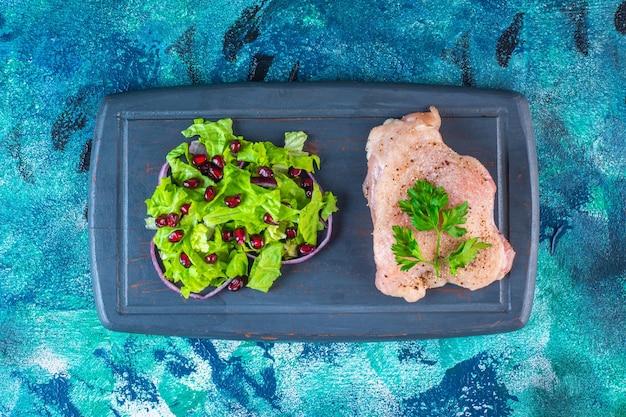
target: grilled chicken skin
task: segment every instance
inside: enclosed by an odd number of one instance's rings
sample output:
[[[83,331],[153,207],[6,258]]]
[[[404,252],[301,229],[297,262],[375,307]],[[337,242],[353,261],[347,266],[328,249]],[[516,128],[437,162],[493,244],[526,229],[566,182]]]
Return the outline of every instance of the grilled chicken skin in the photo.
[[[496,186],[487,169],[475,157],[460,155],[445,144],[439,131],[441,120],[436,107],[430,107],[430,112],[408,114],[401,119],[390,119],[370,131],[366,147],[368,171],[362,188],[370,209],[373,225],[373,245],[375,261],[377,268],[375,284],[382,293],[414,302],[424,297],[427,289],[439,287],[450,283],[473,290],[484,287],[504,277],[511,269],[515,253],[510,244],[498,229],[494,221],[494,201]],[[456,276],[451,275],[447,263],[442,267],[438,279],[433,267],[422,262],[408,271],[401,271],[395,260],[391,247],[395,241],[391,225],[408,226],[413,229],[421,251],[426,259],[435,259],[436,243],[436,231],[417,232],[411,224],[409,216],[399,208],[397,201],[407,199],[407,191],[419,178],[443,187],[448,194],[450,207],[468,202],[469,210],[465,226],[467,233],[459,240],[442,233],[440,253],[445,256],[456,248],[460,240],[476,237],[492,246],[481,250],[473,261],[464,268],[459,269]]]

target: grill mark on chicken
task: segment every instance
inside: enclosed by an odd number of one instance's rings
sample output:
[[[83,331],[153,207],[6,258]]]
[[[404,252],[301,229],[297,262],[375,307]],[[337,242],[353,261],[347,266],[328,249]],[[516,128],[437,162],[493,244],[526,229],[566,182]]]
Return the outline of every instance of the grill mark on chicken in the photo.
[[[446,145],[439,132],[441,121],[436,107],[431,107],[430,112],[409,114],[400,119],[391,119],[371,130],[366,147],[368,163],[368,171],[363,186],[363,192],[368,201],[373,224],[374,256],[377,267],[375,286],[383,293],[413,302],[424,297],[427,289],[439,287],[451,283],[473,290],[484,287],[504,277],[511,268],[515,253],[508,242],[496,227],[493,217],[494,200],[496,185],[485,167],[473,157],[460,155]],[[394,242],[392,225],[412,227],[409,217],[399,209],[398,200],[406,199],[406,191],[420,178],[444,188],[448,194],[450,207],[468,200],[467,233],[462,239],[476,237],[492,246],[479,252],[474,261],[458,271],[458,276],[452,276],[446,265],[437,278],[432,266],[422,262],[408,271],[401,271],[395,260],[391,247]],[[425,257],[432,259],[436,256],[436,235],[434,231],[416,232],[416,238]],[[458,240],[444,234],[441,241],[441,253],[448,254],[457,247]]]

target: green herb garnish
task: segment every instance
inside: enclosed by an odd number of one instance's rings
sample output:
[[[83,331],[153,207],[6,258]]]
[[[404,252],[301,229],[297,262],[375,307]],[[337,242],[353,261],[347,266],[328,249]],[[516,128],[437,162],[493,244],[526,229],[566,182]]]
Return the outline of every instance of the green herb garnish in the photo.
[[[402,271],[407,271],[421,262],[434,266],[436,276],[440,277],[440,269],[444,263],[448,262],[451,274],[456,275],[459,269],[471,263],[480,250],[490,247],[492,245],[473,238],[460,242],[456,249],[446,256],[440,254],[442,231],[455,238],[460,238],[466,234],[466,229],[460,226],[467,222],[468,206],[467,200],[458,206],[450,208],[445,208],[448,204],[448,195],[442,186],[437,187],[425,180],[419,180],[407,192],[409,199],[398,201],[400,209],[411,217],[411,224],[419,231],[435,230],[437,235],[436,250],[436,259],[431,261],[424,258],[411,228],[396,225],[392,227],[396,243],[391,246],[396,260]]]

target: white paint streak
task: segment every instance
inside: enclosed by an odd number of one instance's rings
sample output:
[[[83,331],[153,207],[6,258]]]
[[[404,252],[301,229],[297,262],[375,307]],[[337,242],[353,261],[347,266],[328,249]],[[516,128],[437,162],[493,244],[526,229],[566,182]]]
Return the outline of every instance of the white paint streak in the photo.
[[[116,408],[116,410],[124,415],[136,417],[175,417],[175,416],[164,402],[160,402],[156,404],[138,401],[136,402],[126,402],[123,407]]]
[[[66,359],[56,354],[47,348],[42,348],[34,353],[33,358],[33,362],[53,375],[63,375],[67,374],[68,366]]]

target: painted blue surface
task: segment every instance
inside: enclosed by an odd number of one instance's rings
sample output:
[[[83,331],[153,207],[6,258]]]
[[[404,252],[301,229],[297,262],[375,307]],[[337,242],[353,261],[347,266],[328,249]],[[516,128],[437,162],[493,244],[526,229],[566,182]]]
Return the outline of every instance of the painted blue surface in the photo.
[[[324,416],[343,415],[402,416],[626,416],[626,302],[626,2],[459,1],[434,3],[402,1],[315,1],[256,0],[220,2],[68,1],[0,2],[0,300],[0,416],[224,416]],[[262,343],[173,338],[108,332],[100,325],[95,311],[89,268],[86,214],[90,146],[98,104],[105,94],[153,87],[243,81],[301,81],[331,80],[392,81],[511,89],[525,94],[530,103],[537,143],[541,202],[541,240],[535,302],[529,325],[514,333],[480,337],[408,342],[348,344]]]

